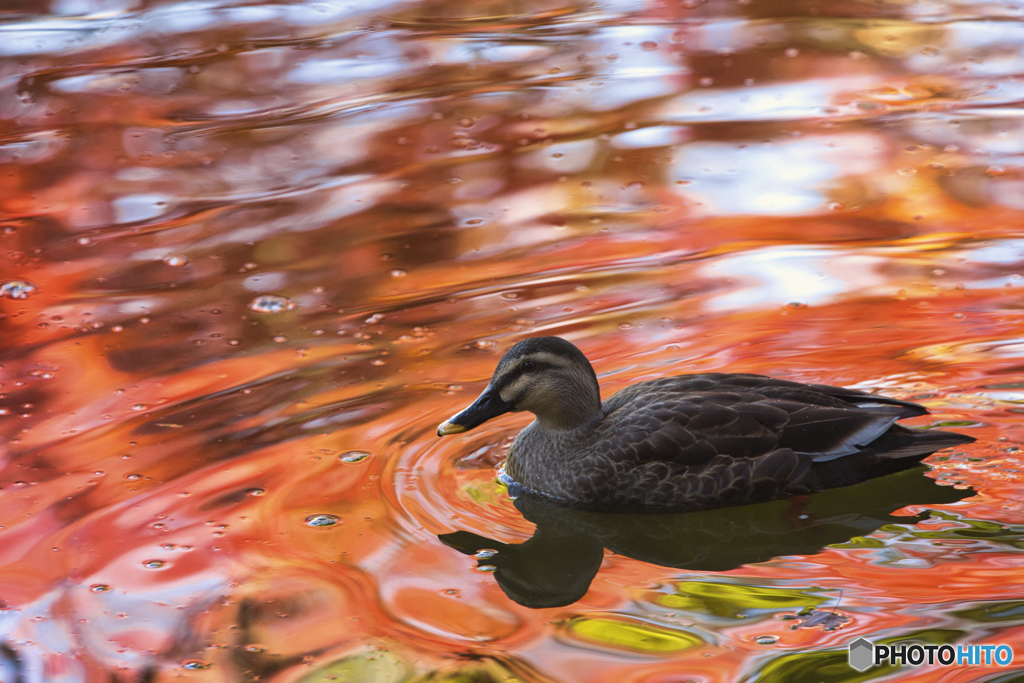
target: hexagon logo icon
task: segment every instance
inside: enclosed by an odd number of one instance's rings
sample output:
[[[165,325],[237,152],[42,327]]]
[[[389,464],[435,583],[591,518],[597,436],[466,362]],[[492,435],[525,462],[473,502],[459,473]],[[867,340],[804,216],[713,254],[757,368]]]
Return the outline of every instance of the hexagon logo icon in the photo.
[[[849,644],[849,653],[848,658],[850,666],[860,672],[862,672],[873,666],[874,653],[873,652],[874,648],[872,643],[864,638],[860,638]]]

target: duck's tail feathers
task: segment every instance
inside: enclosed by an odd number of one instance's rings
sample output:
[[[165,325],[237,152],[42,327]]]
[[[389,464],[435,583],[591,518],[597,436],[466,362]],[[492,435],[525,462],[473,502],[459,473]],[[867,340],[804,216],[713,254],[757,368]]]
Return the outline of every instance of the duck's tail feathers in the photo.
[[[935,452],[943,449],[974,442],[975,438],[964,434],[936,430],[916,429],[904,427],[900,425],[895,425],[869,445],[879,458],[890,459],[899,459],[914,458],[919,460]]]

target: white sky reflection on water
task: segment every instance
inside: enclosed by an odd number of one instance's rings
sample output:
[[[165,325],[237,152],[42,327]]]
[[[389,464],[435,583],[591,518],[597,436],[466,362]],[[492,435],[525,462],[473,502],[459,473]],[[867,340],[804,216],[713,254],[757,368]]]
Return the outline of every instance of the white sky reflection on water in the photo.
[[[670,100],[663,113],[663,119],[680,122],[797,120],[823,115],[822,108],[835,105],[844,93],[865,89],[878,84],[877,79],[869,77],[843,77],[808,80],[809,81],[725,89],[711,88],[690,90]]]
[[[736,283],[725,293],[711,298],[706,306],[718,311],[756,307],[770,308],[796,302],[811,305],[833,302],[848,294],[860,297],[895,295],[899,288],[885,271],[893,267],[893,259],[903,257],[904,268],[913,268],[915,256],[913,250],[874,248],[862,252],[838,251],[825,247],[810,247],[770,246],[720,258],[703,266],[699,272],[705,277],[736,279]],[[944,265],[954,269],[957,263],[979,263],[1011,266],[1024,262],[1024,239],[1000,240],[952,253]],[[1021,277],[1014,272],[1000,277],[973,281],[964,285],[966,289],[1000,288],[1020,285]]]
[[[818,248],[768,247],[722,258],[703,267],[703,276],[717,278],[733,278],[746,285],[736,284],[724,294],[712,298],[706,303],[709,308],[717,311],[758,307],[773,307],[795,302],[811,305],[824,303],[852,291],[862,292],[886,285],[887,279],[876,270],[887,261],[883,257],[862,254],[840,253]]]
[[[864,174],[883,164],[884,160],[880,152],[884,144],[869,134],[810,137],[773,145],[741,145],[719,142],[695,142],[679,148],[673,172],[673,179],[695,181],[681,192],[704,203],[703,211],[716,214],[794,215],[812,213],[825,210],[827,184],[842,175]]]

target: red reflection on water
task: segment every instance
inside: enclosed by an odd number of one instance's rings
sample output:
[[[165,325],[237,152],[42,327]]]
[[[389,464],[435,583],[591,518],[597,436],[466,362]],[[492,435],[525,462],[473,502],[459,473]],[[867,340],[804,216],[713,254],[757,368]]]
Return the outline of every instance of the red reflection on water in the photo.
[[[436,540],[439,533],[463,530],[518,543],[534,531],[494,482],[494,467],[525,417],[511,415],[455,440],[434,437],[435,426],[482,390],[504,348],[525,335],[554,333],[574,340],[596,364],[605,396],[633,382],[673,373],[726,370],[867,388],[925,403],[934,414],[915,423],[962,422],[979,443],[929,461],[941,483],[973,487],[979,495],[936,510],[957,516],[916,526],[922,532],[968,527],[966,519],[1021,524],[1021,277],[1019,132],[1016,117],[1000,115],[1021,98],[1004,56],[1017,49],[1010,33],[977,33],[979,25],[1015,27],[1020,15],[1003,5],[958,7],[922,22],[895,6],[687,3],[626,8],[610,3],[530,2],[520,7],[448,2],[354,8],[332,2],[212,6],[86,1],[6,6],[0,94],[0,498],[1,678],[54,681],[300,679],[313,673],[387,681],[430,673],[541,681],[728,681],[751,677],[795,653],[840,652],[857,636],[891,637],[928,629],[956,630],[960,642],[1016,642],[1016,624],[977,617],[1018,600],[1017,532],[936,539],[891,530],[872,533],[870,547],[836,547],[719,573],[683,572],[608,554],[586,597],[569,607],[531,611],[507,599],[490,575]],[[656,596],[688,580],[830,591],[847,621],[838,631],[790,627],[789,608],[730,621],[658,605]],[[697,636],[702,644],[661,654],[573,635],[565,626],[574,617],[648,624]],[[980,673],[934,668],[901,672],[907,680],[972,680]]]

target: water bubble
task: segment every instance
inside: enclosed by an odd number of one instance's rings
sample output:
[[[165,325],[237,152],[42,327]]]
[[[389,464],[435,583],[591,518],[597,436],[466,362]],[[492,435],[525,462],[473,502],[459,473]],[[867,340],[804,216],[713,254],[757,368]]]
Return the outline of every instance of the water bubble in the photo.
[[[792,301],[786,304],[786,308],[796,309],[800,309],[807,308],[808,304],[804,302]]]
[[[478,559],[487,559],[493,557],[498,554],[498,551],[490,549],[482,549],[477,551],[474,556]]]
[[[246,491],[247,496],[248,495],[257,497],[265,495],[266,490],[262,488],[251,488]]]
[[[164,567],[168,564],[164,561],[154,559],[143,562],[143,567],[150,569],[159,569]]]
[[[992,177],[996,177],[1001,176],[1006,174],[1006,168],[1000,165],[992,165],[986,169],[986,174]]]
[[[148,405],[141,403],[137,403],[130,406],[130,410],[138,412],[148,410]]]
[[[389,272],[389,276],[393,278],[403,278],[407,276],[408,272],[402,269],[394,269]]]
[[[252,300],[248,306],[249,309],[261,313],[279,313],[295,309],[297,305],[286,297],[274,295],[261,295]]]
[[[26,281],[13,280],[0,283],[0,298],[4,297],[9,299],[18,300],[26,299],[37,291],[38,287]]]
[[[759,644],[765,645],[774,644],[779,640],[778,636],[770,635],[763,635],[755,638],[755,642]]]
[[[245,651],[254,653],[261,652],[265,650],[265,646],[261,644],[252,644],[245,646]]]
[[[190,262],[189,258],[180,254],[171,254],[163,258],[163,263],[168,266],[173,267],[180,267],[186,265]]]
[[[288,341],[288,337],[283,335],[277,335],[272,338],[272,342],[279,343],[284,343]]]
[[[617,327],[621,330],[628,330],[633,328],[633,324],[626,322],[628,323],[622,323]]]
[[[323,514],[309,516],[305,520],[306,525],[313,527],[329,527],[340,523],[340,519],[333,515]]]
[[[78,245],[84,246],[92,245],[93,241],[91,238],[83,236],[84,237],[79,237],[76,241]]]
[[[339,458],[342,462],[349,463],[356,463],[361,462],[369,457],[370,453],[363,451],[350,451],[340,455]]]
[[[512,300],[517,299],[521,296],[518,292],[509,291],[508,292],[504,292],[500,295],[502,298]]]
[[[457,125],[461,127],[466,128],[472,127],[474,123],[472,118],[467,117],[462,117],[457,120]]]
[[[485,572],[495,572],[497,569],[497,567],[493,565],[479,565],[477,568],[478,571]]]
[[[203,660],[187,660],[182,663],[182,667],[189,670],[201,670],[210,668],[212,664]]]
[[[94,584],[89,587],[89,591],[96,592],[106,592],[111,590],[110,586],[106,584]]]
[[[142,479],[142,475],[137,473],[132,473],[124,475],[124,478],[128,480],[134,481]]]

